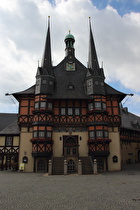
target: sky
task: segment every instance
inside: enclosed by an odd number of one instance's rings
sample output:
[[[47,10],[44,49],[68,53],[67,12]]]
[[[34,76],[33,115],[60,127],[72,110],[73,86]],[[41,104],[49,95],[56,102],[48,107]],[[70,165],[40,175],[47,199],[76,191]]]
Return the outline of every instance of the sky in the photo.
[[[107,83],[118,90],[127,94],[126,98],[122,102],[123,106],[128,108],[129,111],[140,116],[140,30],[140,0],[56,0],[5,0],[0,2],[0,86],[0,113],[18,113],[18,103],[12,95],[5,96],[6,93],[12,94],[13,93],[25,90],[35,84],[35,79],[38,63],[40,65],[43,54],[45,42],[45,38],[47,29],[47,22],[48,16],[51,16],[51,40],[53,65],[57,65],[65,56],[65,46],[64,39],[70,29],[75,38],[75,53],[78,60],[87,66],[89,37],[89,28],[88,17],[90,16],[99,64],[103,66]],[[129,96],[130,92],[134,94],[134,96]]]

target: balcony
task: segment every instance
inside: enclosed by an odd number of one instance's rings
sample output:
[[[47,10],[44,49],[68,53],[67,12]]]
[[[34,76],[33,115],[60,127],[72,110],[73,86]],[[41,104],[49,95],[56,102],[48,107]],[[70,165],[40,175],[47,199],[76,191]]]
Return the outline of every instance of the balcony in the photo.
[[[35,115],[20,115],[18,121],[21,126],[31,126],[33,123],[33,125],[38,124],[43,125],[41,124],[58,125],[65,125],[63,124],[75,125],[79,126],[79,125],[83,126],[95,124],[105,124],[111,126],[120,126],[121,124],[121,117],[117,115],[104,115],[103,113],[99,114],[100,113],[94,113],[90,115],[81,115],[77,116],[73,115],[74,116],[64,115],[66,116],[58,115],[52,115],[49,113],[39,113]]]
[[[40,144],[42,143],[45,144],[43,143],[48,144],[52,144],[55,142],[50,138],[33,138],[29,140],[31,141],[29,142],[32,142],[32,144]]]
[[[38,152],[32,152],[32,156],[35,157],[51,157],[53,153],[52,151],[41,152],[37,151]]]
[[[111,139],[105,138],[97,138],[95,139],[89,139],[87,142],[88,145],[93,144],[109,144],[111,141]]]

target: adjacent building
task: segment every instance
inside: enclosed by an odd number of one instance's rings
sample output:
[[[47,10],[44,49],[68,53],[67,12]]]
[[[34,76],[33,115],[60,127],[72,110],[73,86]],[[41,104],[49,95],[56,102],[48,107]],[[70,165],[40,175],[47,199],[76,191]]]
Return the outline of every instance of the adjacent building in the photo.
[[[19,133],[20,135],[18,124],[18,118],[17,114],[0,113],[0,170],[8,170],[6,169],[18,170],[18,166],[19,148]]]

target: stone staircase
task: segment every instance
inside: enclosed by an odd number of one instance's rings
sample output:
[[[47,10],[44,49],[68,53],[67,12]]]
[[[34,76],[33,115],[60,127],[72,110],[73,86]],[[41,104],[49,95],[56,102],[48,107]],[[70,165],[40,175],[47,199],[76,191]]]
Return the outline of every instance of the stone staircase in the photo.
[[[80,161],[81,159],[82,167],[82,174],[93,174],[93,169],[90,157],[79,157]]]
[[[53,157],[52,162],[52,174],[55,175],[63,175],[64,173],[64,157]]]

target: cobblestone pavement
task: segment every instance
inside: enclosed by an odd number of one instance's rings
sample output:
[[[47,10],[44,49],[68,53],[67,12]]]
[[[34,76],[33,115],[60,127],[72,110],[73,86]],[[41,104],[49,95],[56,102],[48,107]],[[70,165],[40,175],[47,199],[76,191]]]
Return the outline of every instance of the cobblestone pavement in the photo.
[[[7,171],[0,171],[0,210],[94,210],[140,210],[140,163],[135,166],[124,167],[122,172],[107,172],[102,174],[94,175],[74,175],[61,176],[48,176],[47,174],[35,173],[23,173]]]

